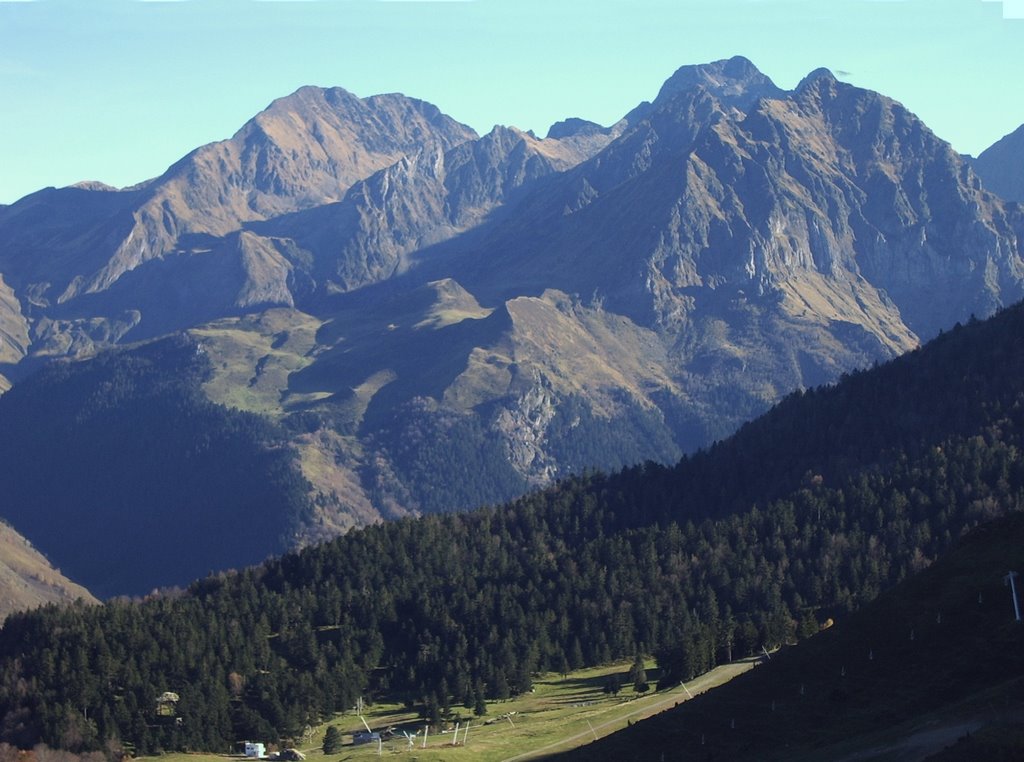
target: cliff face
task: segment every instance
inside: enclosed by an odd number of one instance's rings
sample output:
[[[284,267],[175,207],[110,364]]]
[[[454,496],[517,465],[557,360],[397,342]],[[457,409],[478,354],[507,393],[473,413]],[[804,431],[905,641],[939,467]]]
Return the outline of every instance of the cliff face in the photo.
[[[582,144],[572,138],[539,140],[514,128],[497,127],[479,140],[465,142],[447,151],[433,145],[406,157],[353,186],[341,202],[281,217],[261,225],[250,226],[287,254],[302,274],[307,294],[342,293],[380,282],[409,269],[416,252],[450,239],[485,222],[491,213],[537,184],[538,180],[576,165],[602,142]]]

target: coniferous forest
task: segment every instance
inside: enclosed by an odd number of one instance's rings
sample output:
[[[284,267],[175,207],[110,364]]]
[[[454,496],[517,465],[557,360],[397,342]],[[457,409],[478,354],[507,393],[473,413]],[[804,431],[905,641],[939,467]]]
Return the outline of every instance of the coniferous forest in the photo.
[[[1024,465],[1020,457],[1024,420],[1024,307],[945,333],[926,347],[878,368],[845,377],[838,385],[794,394],[732,437],[671,467],[643,464],[612,475],[585,474],[502,507],[380,524],[247,570],[208,577],[180,595],[155,596],[141,603],[114,601],[102,606],[52,607],[11,616],[0,632],[0,740],[26,748],[38,742],[75,751],[97,750],[113,739],[145,754],[160,749],[226,749],[237,738],[283,739],[363,696],[398,696],[434,719],[451,707],[482,708],[480,698],[499,698],[529,689],[532,674],[654,653],[668,683],[691,677],[721,662],[811,634],[827,616],[839,620],[890,586],[928,565],[969,528],[1024,505]],[[171,706],[156,700],[168,690],[179,697]]]

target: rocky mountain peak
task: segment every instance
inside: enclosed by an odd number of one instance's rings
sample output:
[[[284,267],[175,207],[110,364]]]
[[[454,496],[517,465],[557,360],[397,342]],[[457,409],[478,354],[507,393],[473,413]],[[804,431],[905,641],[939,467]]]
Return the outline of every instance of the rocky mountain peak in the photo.
[[[579,118],[573,117],[552,124],[549,129],[546,137],[550,139],[562,139],[582,135],[593,135],[607,133],[608,129],[594,122]]]
[[[164,176],[170,181],[186,184],[186,195],[193,185],[216,186],[219,199],[229,200],[227,214],[243,221],[262,218],[339,200],[351,185],[394,163],[404,155],[436,143],[443,151],[477,137],[472,129],[443,114],[435,105],[394,93],[360,98],[341,88],[302,87],[291,95],[278,99],[239,130],[230,140],[205,146],[186,158]],[[197,208],[190,208],[191,216],[209,207],[211,199],[203,198]],[[245,192],[245,198],[232,199],[237,189]]]
[[[873,91],[863,89],[838,81],[829,69],[818,68],[803,78],[791,94],[791,98],[808,111],[828,111],[833,108],[832,104],[841,103],[840,109],[845,117],[850,108],[862,111],[866,109],[865,103],[870,102],[877,106],[882,96]]]
[[[304,87],[273,102],[228,139],[199,147],[175,163],[160,177],[122,193],[82,186],[20,201],[0,221],[0,268],[10,285],[34,294],[40,303],[70,304],[80,297],[108,291],[127,274],[148,263],[172,257],[186,257],[198,251],[180,242],[190,236],[230,237],[244,224],[340,201],[351,186],[409,155],[425,151],[443,152],[477,137],[475,132],[424,101],[393,93],[361,98],[341,88]],[[30,224],[37,213],[45,217],[40,224]],[[10,262],[4,253],[18,253]],[[87,313],[81,317],[88,322],[94,315]],[[58,229],[55,218],[65,221]],[[238,247],[227,247],[236,256]]]
[[[501,146],[505,148],[515,145],[525,140],[534,141],[537,139],[530,133],[522,130],[514,126],[496,125],[479,140],[480,145],[492,145]]]
[[[796,91],[799,94],[811,88],[824,86],[833,87],[838,81],[832,72],[828,68],[820,67],[811,72],[803,78],[797,86]]]
[[[654,102],[655,108],[680,93],[702,88],[708,91],[725,104],[744,110],[759,98],[782,94],[768,76],[759,71],[751,61],[741,56],[734,57],[706,64],[684,66],[678,69],[664,84]]]
[[[254,120],[258,121],[272,115],[301,112],[308,109],[320,106],[326,106],[333,111],[341,111],[347,108],[355,108],[360,101],[359,97],[341,87],[333,87],[325,88],[308,85],[299,88],[292,93],[275,99],[261,112],[255,116]]]

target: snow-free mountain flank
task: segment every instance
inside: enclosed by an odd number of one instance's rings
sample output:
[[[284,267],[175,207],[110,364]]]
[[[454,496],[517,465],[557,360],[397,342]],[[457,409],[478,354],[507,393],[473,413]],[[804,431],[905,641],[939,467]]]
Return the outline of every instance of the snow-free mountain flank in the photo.
[[[976,173],[981,177],[987,188],[1009,201],[1024,202],[1024,124],[1011,133],[1005,136],[979,155],[972,165]]]

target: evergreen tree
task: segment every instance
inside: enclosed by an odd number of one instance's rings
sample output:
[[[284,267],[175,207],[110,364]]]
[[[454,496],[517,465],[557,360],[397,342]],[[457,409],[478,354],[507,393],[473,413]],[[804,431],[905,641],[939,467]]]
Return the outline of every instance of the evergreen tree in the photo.
[[[644,662],[641,654],[637,653],[630,668],[628,680],[636,686],[647,683],[647,677]],[[638,687],[636,690],[640,692]]]
[[[324,754],[334,754],[341,750],[342,742],[342,735],[336,726],[330,725],[326,730],[323,742],[323,750]]]
[[[797,631],[797,636],[799,640],[804,640],[814,635],[820,630],[816,619],[812,611],[809,609],[802,614]]]
[[[482,689],[475,690],[475,698],[473,711],[476,716],[481,717],[487,715],[487,704]]]

